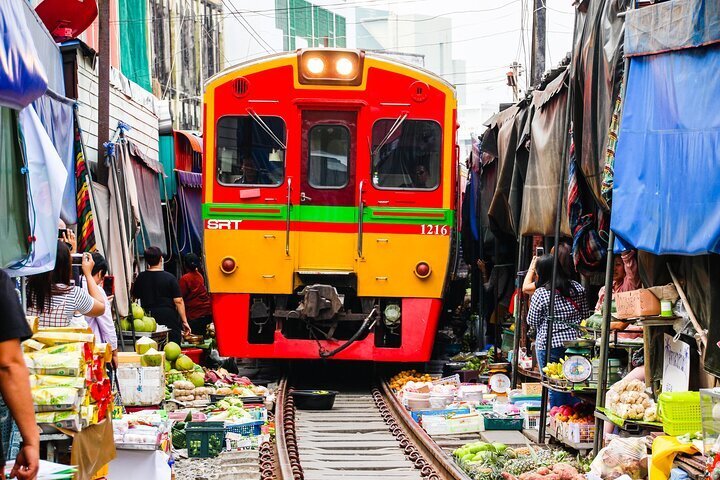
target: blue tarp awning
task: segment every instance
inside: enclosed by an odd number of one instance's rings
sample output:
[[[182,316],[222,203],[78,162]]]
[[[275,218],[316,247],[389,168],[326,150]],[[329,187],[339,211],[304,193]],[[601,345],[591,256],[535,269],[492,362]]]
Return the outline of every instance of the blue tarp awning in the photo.
[[[0,104],[20,111],[45,92],[48,85],[46,73],[39,60],[37,51],[26,22],[24,10],[30,8],[25,2],[19,2],[15,0],[0,0]]]
[[[656,254],[672,254],[695,255],[720,252],[720,109],[718,105],[720,98],[720,45],[683,49],[661,54],[633,57],[630,61],[625,103],[616,154],[611,227],[622,243]]]

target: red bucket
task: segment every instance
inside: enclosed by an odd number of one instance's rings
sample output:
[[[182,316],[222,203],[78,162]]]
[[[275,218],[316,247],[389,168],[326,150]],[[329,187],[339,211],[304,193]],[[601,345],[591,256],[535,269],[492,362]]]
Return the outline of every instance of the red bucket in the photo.
[[[182,353],[189,357],[193,362],[197,364],[201,364],[201,361],[204,353],[204,349],[194,348],[190,348],[188,349],[182,349]]]

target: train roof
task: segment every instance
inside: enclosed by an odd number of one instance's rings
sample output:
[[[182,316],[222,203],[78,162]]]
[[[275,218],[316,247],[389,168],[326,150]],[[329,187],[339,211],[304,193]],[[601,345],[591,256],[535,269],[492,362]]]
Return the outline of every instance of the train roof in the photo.
[[[220,78],[234,72],[242,70],[248,67],[272,60],[283,58],[296,58],[301,51],[345,51],[362,52],[366,58],[376,59],[387,63],[393,65],[401,66],[426,76],[437,82],[441,83],[449,89],[455,92],[455,86],[443,78],[431,71],[413,64],[390,57],[377,52],[360,49],[318,48],[301,49],[291,52],[274,53],[269,55],[263,55],[229,67],[217,73],[213,76],[206,80],[204,87],[205,89]]]

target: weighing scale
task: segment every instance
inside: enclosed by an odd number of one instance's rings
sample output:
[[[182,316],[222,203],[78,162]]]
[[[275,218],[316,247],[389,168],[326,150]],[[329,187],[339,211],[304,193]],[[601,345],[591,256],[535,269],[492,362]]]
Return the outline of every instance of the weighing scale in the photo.
[[[592,362],[585,356],[577,354],[573,354],[567,358],[563,364],[562,370],[565,377],[569,382],[573,384],[586,382],[592,375]],[[571,350],[576,350],[574,349],[568,349],[568,353]]]
[[[564,376],[570,383],[577,384],[586,382],[592,375],[592,364],[590,359],[592,356],[594,341],[582,339],[579,339],[565,342],[567,358],[564,362],[562,368]]]

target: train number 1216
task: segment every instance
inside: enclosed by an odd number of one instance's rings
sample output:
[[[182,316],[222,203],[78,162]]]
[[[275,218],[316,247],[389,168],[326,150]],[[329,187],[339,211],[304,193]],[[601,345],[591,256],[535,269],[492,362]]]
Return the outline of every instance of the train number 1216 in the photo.
[[[421,234],[426,235],[442,235],[444,236],[449,234],[449,228],[447,225],[443,225],[421,224]]]

